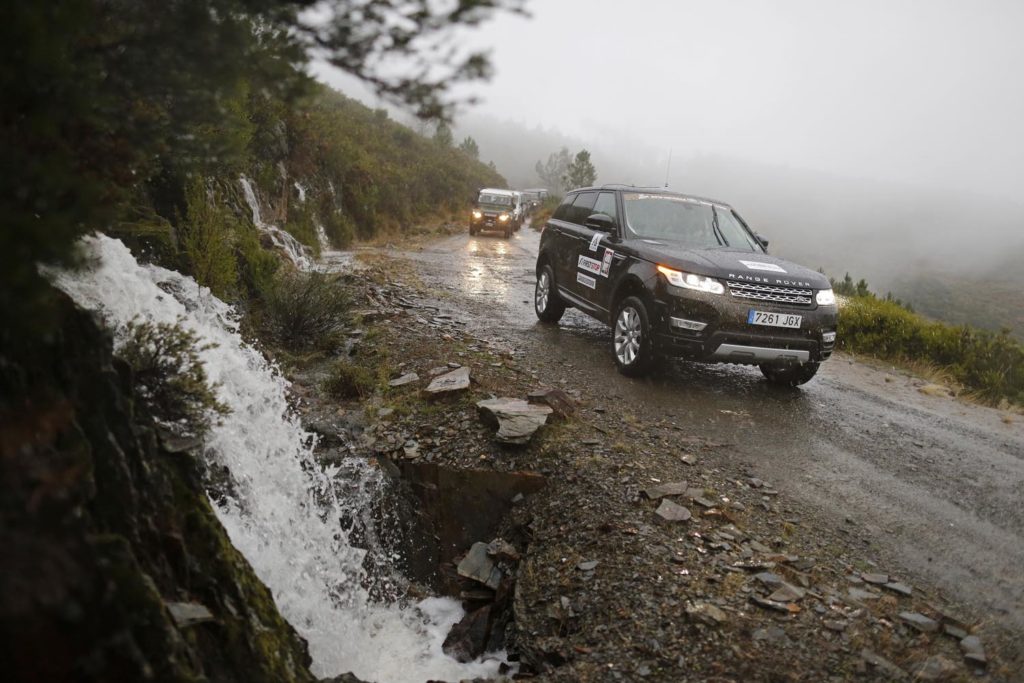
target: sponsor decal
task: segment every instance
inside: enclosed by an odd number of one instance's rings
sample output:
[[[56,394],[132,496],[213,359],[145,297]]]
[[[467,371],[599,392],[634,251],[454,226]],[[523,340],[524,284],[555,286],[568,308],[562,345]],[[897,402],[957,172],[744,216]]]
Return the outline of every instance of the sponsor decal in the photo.
[[[786,273],[788,272],[776,264],[741,260],[739,261],[749,269],[754,270],[782,273]]]
[[[597,232],[590,241],[589,250],[596,253],[600,242],[603,236],[603,233]]]
[[[600,273],[602,269],[602,262],[586,256],[580,255],[578,258],[578,268],[585,271],[596,274]]]
[[[605,248],[603,259],[600,268],[600,275],[604,277],[608,277],[615,252],[609,248]]]
[[[596,289],[596,279],[592,277],[585,275],[582,273],[577,273],[577,282],[591,289]]]

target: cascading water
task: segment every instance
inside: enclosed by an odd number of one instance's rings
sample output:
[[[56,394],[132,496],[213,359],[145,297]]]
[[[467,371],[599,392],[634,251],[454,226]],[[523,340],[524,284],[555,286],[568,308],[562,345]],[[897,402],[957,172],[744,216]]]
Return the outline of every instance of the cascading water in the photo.
[[[254,189],[250,180],[243,175],[240,179],[246,201],[252,213],[252,219],[256,228],[270,237],[274,245],[278,248],[300,269],[307,270],[311,268],[312,262],[307,253],[306,247],[285,230],[263,221],[259,204]]]
[[[314,440],[289,410],[286,399],[287,382],[258,351],[242,342],[233,309],[188,277],[156,266],[139,264],[122,242],[101,235],[84,239],[91,267],[79,271],[52,273],[55,283],[82,307],[99,311],[117,336],[131,320],[180,323],[215,345],[199,352],[211,381],[217,383],[219,398],[233,410],[209,433],[206,456],[217,469],[227,467],[235,484],[231,496],[213,504],[232,541],[272,591],[281,612],[309,643],[315,675],[333,676],[350,670],[361,678],[387,683],[421,683],[427,679],[452,680],[496,675],[501,661],[497,659],[460,664],[443,653],[442,643],[448,629],[464,614],[457,602],[446,598],[429,598],[405,609],[372,601],[364,587],[363,550],[351,546],[339,519],[368,519],[368,510],[382,487],[379,471],[356,459],[346,469],[321,467],[313,457]]]

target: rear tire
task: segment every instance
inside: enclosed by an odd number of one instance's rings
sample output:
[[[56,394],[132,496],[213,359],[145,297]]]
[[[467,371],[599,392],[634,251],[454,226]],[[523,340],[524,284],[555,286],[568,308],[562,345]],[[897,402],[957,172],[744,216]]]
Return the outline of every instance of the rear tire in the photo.
[[[555,288],[553,271],[550,265],[545,264],[538,273],[535,288],[535,312],[539,320],[546,323],[557,323],[564,313],[566,307],[559,297]]]
[[[620,301],[615,309],[613,321],[612,351],[619,372],[627,376],[635,377],[644,375],[650,371],[655,364],[656,358],[647,309],[643,301],[636,296],[629,296]]]
[[[785,365],[761,364],[760,369],[770,383],[781,386],[795,387],[806,383],[814,377],[820,366],[820,362],[808,362],[803,364],[793,365]]]

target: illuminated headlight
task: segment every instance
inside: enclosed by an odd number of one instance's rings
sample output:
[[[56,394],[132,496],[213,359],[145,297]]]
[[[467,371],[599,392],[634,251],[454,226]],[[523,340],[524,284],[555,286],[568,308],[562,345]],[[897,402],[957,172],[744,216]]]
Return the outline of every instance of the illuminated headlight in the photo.
[[[504,214],[499,215],[499,221],[503,222],[508,220],[510,215],[506,213],[502,213]]]
[[[712,278],[679,271],[660,265],[656,269],[663,274],[671,285],[694,290],[717,294],[722,294],[725,290],[723,284]]]
[[[835,342],[836,334],[835,330],[830,332],[822,332],[822,339],[823,343],[827,344],[831,344]]]
[[[472,212],[472,216],[474,219],[478,219],[482,218],[483,215],[481,211],[475,210],[473,211]]]
[[[819,305],[833,305],[836,303],[836,299],[832,289],[818,291],[816,295],[816,303]]]

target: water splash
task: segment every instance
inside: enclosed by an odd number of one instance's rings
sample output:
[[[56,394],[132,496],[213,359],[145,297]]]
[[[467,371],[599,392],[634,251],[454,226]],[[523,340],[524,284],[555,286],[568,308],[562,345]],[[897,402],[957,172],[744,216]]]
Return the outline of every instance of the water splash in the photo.
[[[252,219],[256,228],[269,236],[274,245],[281,251],[300,269],[309,270],[313,264],[308,254],[307,248],[285,230],[262,220],[261,211],[257,197],[251,181],[244,176],[240,176],[240,181],[246,201],[252,213]]]
[[[156,323],[179,322],[216,346],[199,351],[210,380],[219,384],[219,398],[233,410],[210,434],[206,456],[214,466],[228,469],[236,485],[231,497],[214,506],[232,541],[272,591],[281,613],[309,643],[315,675],[332,676],[351,671],[361,678],[386,683],[422,683],[425,679],[454,680],[496,675],[500,662],[496,659],[461,665],[441,652],[446,631],[464,614],[457,602],[446,598],[429,598],[405,609],[372,601],[365,588],[364,550],[351,546],[339,519],[360,519],[370,526],[369,509],[382,490],[380,472],[358,459],[344,467],[322,467],[313,457],[314,440],[288,408],[286,398],[287,382],[259,352],[242,341],[233,309],[188,277],[156,266],[139,264],[122,242],[100,235],[82,240],[91,267],[79,271],[53,273],[54,282],[82,307],[98,311],[119,337],[127,323],[137,318]]]

